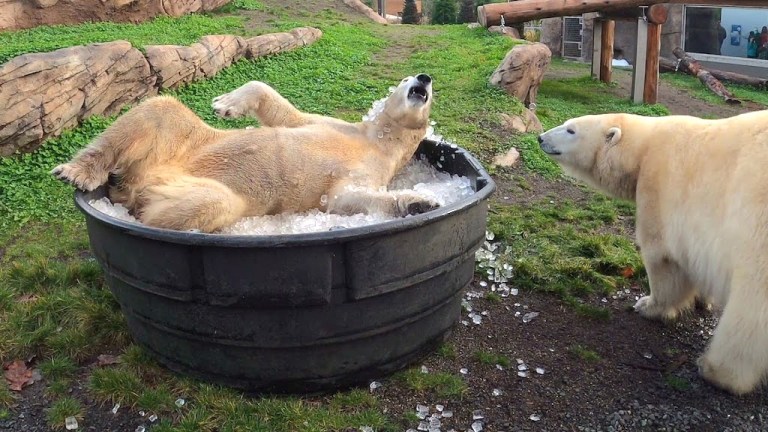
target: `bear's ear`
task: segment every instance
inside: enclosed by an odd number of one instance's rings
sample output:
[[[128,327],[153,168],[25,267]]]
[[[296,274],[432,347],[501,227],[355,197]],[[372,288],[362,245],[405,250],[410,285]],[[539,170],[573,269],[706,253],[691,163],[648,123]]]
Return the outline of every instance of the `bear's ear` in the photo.
[[[622,133],[621,128],[617,127],[613,127],[608,130],[606,137],[606,141],[608,145],[612,146],[616,144],[620,141]]]

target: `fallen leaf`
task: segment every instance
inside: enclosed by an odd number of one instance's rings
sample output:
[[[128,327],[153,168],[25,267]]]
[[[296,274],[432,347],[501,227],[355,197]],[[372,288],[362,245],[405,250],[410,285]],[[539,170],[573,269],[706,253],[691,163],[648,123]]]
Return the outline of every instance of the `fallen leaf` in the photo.
[[[26,303],[32,303],[38,300],[38,296],[34,294],[24,294],[17,299],[18,302],[23,304]]]
[[[98,356],[97,363],[98,366],[104,366],[116,364],[121,363],[121,359],[117,356],[112,355],[108,354],[103,354]]]
[[[621,274],[623,277],[628,279],[634,276],[634,269],[631,267],[627,267],[622,270]]]
[[[10,390],[21,391],[23,387],[32,383],[33,372],[28,368],[23,360],[17,360],[5,366],[4,376],[8,382]]]

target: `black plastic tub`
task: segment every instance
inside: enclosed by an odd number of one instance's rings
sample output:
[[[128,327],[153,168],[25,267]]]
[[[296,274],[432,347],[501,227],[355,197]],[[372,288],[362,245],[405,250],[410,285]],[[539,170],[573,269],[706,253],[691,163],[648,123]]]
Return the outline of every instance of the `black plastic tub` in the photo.
[[[496,185],[477,160],[462,149],[448,143],[423,140],[418,151],[443,171],[469,177],[476,193],[456,203],[420,215],[358,228],[307,234],[263,236],[245,236],[192,233],[158,229],[120,220],[94,209],[88,201],[105,196],[104,186],[90,193],[75,192],[75,204],[85,215],[91,248],[105,274],[107,283],[120,305],[132,336],[171,370],[207,381],[252,391],[281,392],[323,391],[363,383],[401,369],[437,348],[461,317],[462,289],[473,279],[475,252],[484,241],[488,199]]]

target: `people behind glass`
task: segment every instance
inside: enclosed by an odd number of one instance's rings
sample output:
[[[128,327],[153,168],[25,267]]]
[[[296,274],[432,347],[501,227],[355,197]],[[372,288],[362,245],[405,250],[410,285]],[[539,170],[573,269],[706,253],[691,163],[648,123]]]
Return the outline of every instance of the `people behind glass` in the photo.
[[[747,41],[748,42],[747,49],[747,57],[751,58],[768,59],[768,26],[763,26],[760,32],[756,29],[749,34]]]

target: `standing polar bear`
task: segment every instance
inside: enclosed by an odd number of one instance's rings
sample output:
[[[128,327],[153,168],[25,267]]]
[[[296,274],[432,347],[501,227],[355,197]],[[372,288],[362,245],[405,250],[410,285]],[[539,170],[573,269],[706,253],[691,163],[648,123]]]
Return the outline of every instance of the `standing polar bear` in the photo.
[[[169,229],[214,232],[244,217],[319,209],[344,214],[379,212],[394,216],[422,213],[438,207],[437,203],[412,191],[385,191],[388,182],[412,157],[426,133],[432,101],[432,81],[430,75],[420,74],[402,80],[374,117],[358,123],[350,123],[330,117],[301,112],[267,84],[253,81],[213,100],[213,108],[220,117],[255,116],[263,126],[255,129],[222,130],[210,127],[179,101],[165,95],[146,100],[124,114],[69,162],[55,167],[51,174],[87,192],[106,183],[111,173],[118,182],[108,191],[111,201],[122,204],[146,225]]]
[[[539,135],[540,148],[561,165],[565,173],[613,196],[636,202],[636,233],[641,255],[649,277],[650,293],[635,304],[635,310],[648,318],[673,319],[699,297],[723,308],[723,313],[707,350],[698,360],[699,372],[708,381],[735,394],[749,393],[761,384],[768,371],[768,168],[768,110],[717,120],[708,120],[687,116],[647,117],[625,114],[590,115],[572,119]]]

